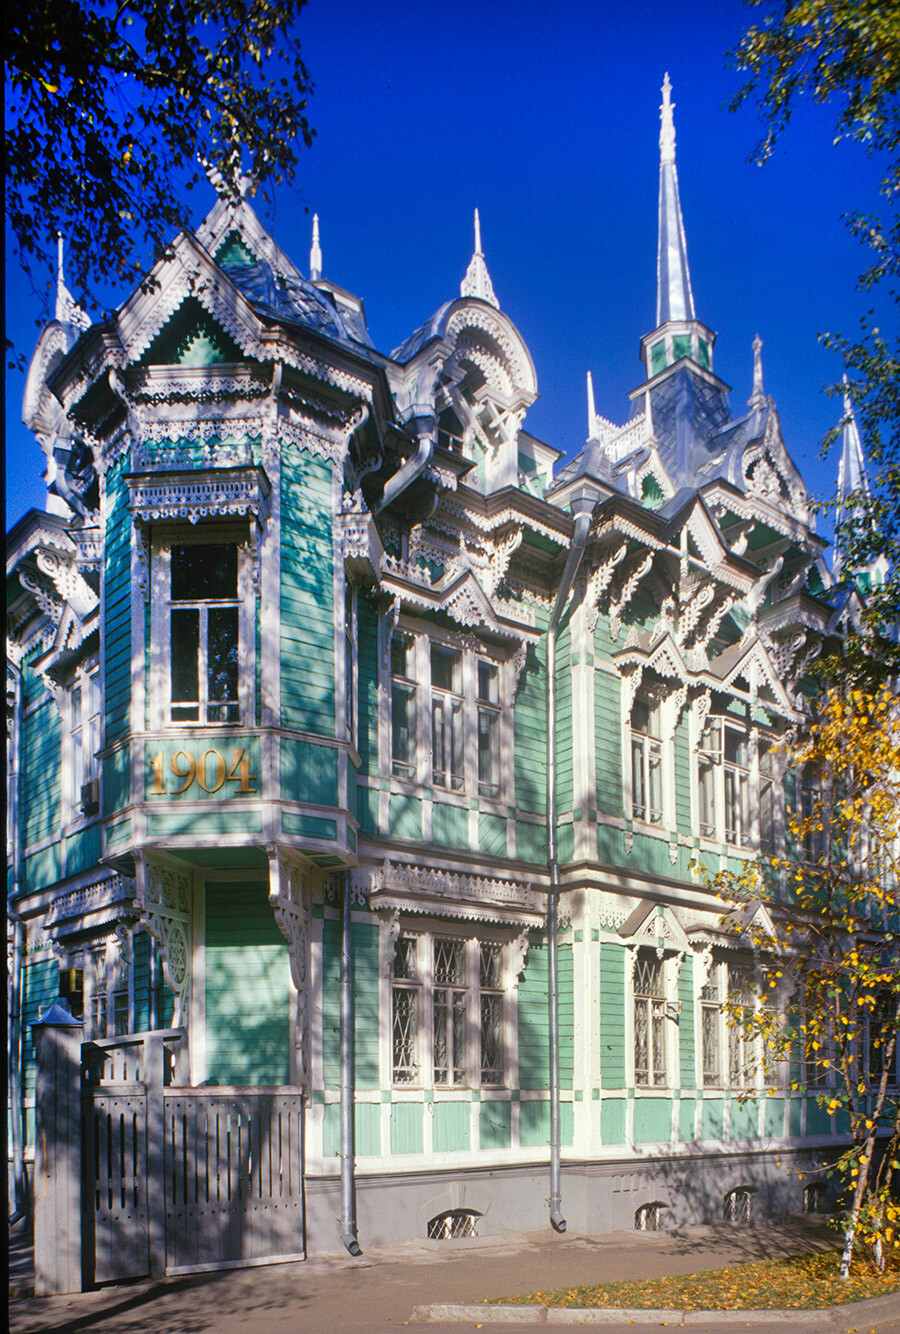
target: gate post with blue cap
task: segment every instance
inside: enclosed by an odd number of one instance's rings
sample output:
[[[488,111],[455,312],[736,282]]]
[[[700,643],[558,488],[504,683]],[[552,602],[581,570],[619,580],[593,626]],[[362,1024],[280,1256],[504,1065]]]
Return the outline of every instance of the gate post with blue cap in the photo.
[[[34,1200],[35,1295],[48,1295],[84,1291],[82,1192],[82,1078],[81,1073],[82,1021],[74,1018],[66,1003],[61,997],[32,1025],[36,1063],[36,1126]]]

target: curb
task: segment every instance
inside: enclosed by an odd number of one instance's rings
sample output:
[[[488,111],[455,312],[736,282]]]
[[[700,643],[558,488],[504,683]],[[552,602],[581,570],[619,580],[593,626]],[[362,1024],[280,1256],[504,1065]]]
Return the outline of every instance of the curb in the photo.
[[[822,1328],[825,1321],[829,1323],[854,1317],[862,1323],[882,1315],[900,1315],[900,1292],[857,1302],[816,1309],[704,1310],[685,1310],[650,1308],[561,1308],[531,1305],[526,1306],[440,1303],[418,1306],[413,1310],[410,1320],[425,1323],[444,1323],[564,1325],[604,1325],[623,1323],[654,1325],[665,1324],[687,1327],[710,1324],[778,1324],[786,1321]]]

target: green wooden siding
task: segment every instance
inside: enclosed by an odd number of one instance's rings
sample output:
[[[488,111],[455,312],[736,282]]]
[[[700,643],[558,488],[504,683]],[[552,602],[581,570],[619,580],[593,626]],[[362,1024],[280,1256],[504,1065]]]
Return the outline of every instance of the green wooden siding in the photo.
[[[35,1057],[32,1026],[59,995],[59,965],[54,959],[26,962],[22,972],[22,990],[21,995],[23,1071],[23,1096],[27,1099],[33,1098],[35,1093]]]
[[[734,1140],[743,1139],[758,1139],[759,1105],[757,1099],[750,1099],[743,1103],[733,1098],[730,1105],[730,1138]]]
[[[481,1102],[480,1109],[480,1147],[484,1150],[509,1148],[511,1144],[511,1127],[510,1102]]]
[[[432,823],[432,842],[467,849],[469,848],[469,817],[467,808],[436,801],[433,806]]]
[[[694,1140],[695,1111],[696,1101],[691,1098],[680,1100],[678,1120],[678,1140],[686,1144]]]
[[[351,941],[353,977],[355,1080],[358,1089],[373,1089],[379,1087],[379,978],[378,971],[379,929],[375,923],[353,922],[351,928]],[[325,1088],[334,1089],[340,1086],[340,923],[333,919],[323,921],[321,1018],[323,1034],[323,1059]]]
[[[680,1084],[683,1089],[693,1089],[696,1085],[696,1072],[694,1022],[693,959],[688,955],[683,959],[678,976],[678,994],[679,1006],[678,1029],[680,1068]]]
[[[481,813],[479,817],[479,840],[480,850],[490,855],[503,857],[507,856],[507,819],[493,815]]]
[[[210,1085],[276,1085],[290,1082],[290,975],[287,945],[276,924],[268,899],[267,882],[206,881],[206,1018],[207,1080]]]
[[[520,1103],[520,1146],[525,1147],[542,1147],[550,1144],[550,1105],[548,1101],[529,1101]],[[564,1102],[560,1104],[560,1140],[563,1145],[571,1145],[573,1141],[573,1133],[574,1121],[572,1104]]]
[[[621,816],[623,812],[622,762],[621,747],[621,685],[619,679],[604,671],[594,672],[595,742],[597,801],[599,810],[608,815]]]
[[[103,572],[105,605],[104,612],[104,698],[106,713],[105,744],[110,744],[125,737],[129,733],[132,671],[131,619],[132,594],[130,541],[131,537],[131,518],[127,506],[128,491],[122,477],[128,470],[128,457],[126,453],[112,465],[106,475],[107,515],[104,538]]]
[[[381,1154],[381,1108],[379,1104],[356,1102],[354,1109],[354,1152],[358,1157],[375,1156]],[[338,1157],[340,1153],[340,1104],[329,1104],[324,1107],[323,1152],[324,1157]]]
[[[413,1154],[422,1154],[424,1150],[423,1127],[424,1106],[420,1103],[394,1103],[391,1108],[390,1133],[392,1155]]]
[[[625,983],[624,948],[611,942],[602,942],[600,948],[600,1032],[601,1054],[601,1082],[603,1088],[624,1088],[626,1080],[625,1057],[623,1035],[625,1031]]]
[[[325,736],[335,736],[334,590],[331,465],[313,458],[299,448],[287,447],[282,450],[281,525],[281,693],[283,725]]]
[[[378,777],[378,624],[377,611],[371,599],[359,592],[357,602],[357,617],[358,741],[358,750],[361,761],[360,773],[369,776]]]
[[[66,839],[66,875],[71,876],[89,869],[97,863],[102,853],[102,844],[101,827],[99,823],[94,823]]]
[[[529,947],[525,972],[518,987],[518,1035],[520,1087],[524,1089],[546,1089],[549,1085],[548,952],[545,944],[533,944]],[[560,1083],[562,1087],[572,1088],[574,1075],[574,978],[572,945],[559,945],[559,1003]]]
[[[543,640],[537,647],[529,645],[515,700],[514,713],[514,734],[515,799],[517,808],[525,812],[543,814],[546,808],[546,648]]]
[[[722,1140],[724,1133],[724,1099],[704,1099],[701,1105],[701,1121],[700,1138],[704,1141],[711,1141]]]
[[[131,793],[130,746],[125,745],[118,748],[103,758],[103,814],[110,814],[129,805]]]
[[[59,712],[53,700],[49,697],[24,716],[22,723],[22,806],[23,842],[25,847],[57,834],[61,821],[61,722]]]
[[[690,787],[691,759],[689,743],[688,711],[684,710],[674,733],[674,768],[676,815],[677,831],[689,837],[692,833],[691,818]]]
[[[420,799],[398,794],[390,796],[389,817],[389,832],[393,837],[422,841],[422,803]]]
[[[465,1151],[471,1149],[471,1105],[469,1101],[461,1102],[435,1101],[433,1117],[433,1152],[450,1152]]]
[[[559,815],[571,811],[573,802],[573,702],[571,649],[572,645],[570,625],[566,623],[559,633],[557,641],[556,674],[557,765],[557,808]]]
[[[635,1144],[668,1143],[671,1138],[672,1105],[670,1099],[636,1097],[634,1105],[633,1137]]]
[[[625,1143],[625,1123],[626,1103],[624,1099],[604,1099],[601,1103],[601,1140],[604,1145],[621,1145]]]

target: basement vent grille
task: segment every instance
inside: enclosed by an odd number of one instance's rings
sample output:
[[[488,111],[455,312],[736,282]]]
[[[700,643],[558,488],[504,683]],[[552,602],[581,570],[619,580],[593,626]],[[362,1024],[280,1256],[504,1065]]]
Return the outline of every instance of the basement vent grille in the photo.
[[[826,1212],[826,1188],[824,1182],[816,1182],[805,1185],[803,1195],[803,1212],[810,1214],[821,1214]]]
[[[660,1231],[665,1229],[665,1214],[666,1206],[661,1202],[654,1202],[640,1206],[635,1212],[635,1229],[641,1231]]]
[[[477,1237],[477,1220],[482,1216],[478,1211],[462,1209],[453,1209],[437,1215],[428,1222],[427,1235],[429,1239],[440,1240],[451,1240]]]
[[[732,1190],[725,1195],[723,1203],[723,1220],[749,1226],[752,1216],[752,1189],[744,1187],[740,1187]]]

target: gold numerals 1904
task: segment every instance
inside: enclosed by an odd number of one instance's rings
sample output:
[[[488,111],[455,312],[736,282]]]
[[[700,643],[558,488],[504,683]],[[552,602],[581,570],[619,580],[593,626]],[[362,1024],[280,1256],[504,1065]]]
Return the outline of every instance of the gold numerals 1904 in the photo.
[[[230,768],[224,755],[217,749],[211,748],[196,756],[190,751],[181,749],[170,758],[169,767],[176,779],[181,780],[180,785],[167,788],[164,783],[164,755],[162,751],[152,757],[153,785],[151,795],[180,795],[186,792],[195,781],[206,794],[213,794],[219,791],[225,783],[236,783],[235,794],[259,792],[255,785],[258,775],[250,772],[250,759],[245,749],[233,747]]]

